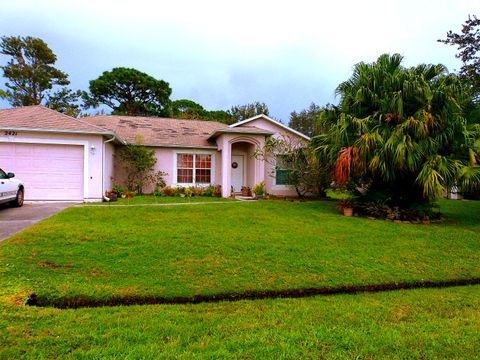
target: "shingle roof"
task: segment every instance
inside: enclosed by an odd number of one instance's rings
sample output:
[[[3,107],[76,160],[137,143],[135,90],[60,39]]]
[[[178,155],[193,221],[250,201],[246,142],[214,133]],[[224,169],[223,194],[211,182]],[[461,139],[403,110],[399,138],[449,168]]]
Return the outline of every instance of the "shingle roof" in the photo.
[[[222,134],[227,134],[231,133],[238,134],[244,134],[269,135],[274,135],[271,131],[258,128],[259,127],[251,126],[243,126],[235,128],[230,127],[217,129],[212,133],[210,137],[211,139],[215,139],[217,137]]]
[[[18,108],[4,109],[0,109],[0,128],[7,129],[19,129],[56,131],[80,133],[110,134],[111,132],[91,124],[82,119],[77,119],[42,106],[27,106]]]
[[[229,129],[228,125],[212,121],[194,120],[189,120],[165,118],[138,117],[114,115],[100,115],[86,118],[85,121],[108,130],[115,132],[121,139],[131,143],[137,143],[140,137],[142,142],[146,145],[162,146],[216,147],[216,144],[208,141],[211,134],[218,129]]]
[[[224,133],[233,133],[271,135],[269,131],[250,126],[242,126],[234,129],[225,124],[211,121],[164,118],[140,117],[113,115],[101,115],[77,119],[42,106],[28,106],[16,108],[0,110],[0,129],[30,130],[101,134],[115,134],[122,142],[137,143],[141,141],[144,145],[159,146],[202,147],[216,148],[215,138]]]

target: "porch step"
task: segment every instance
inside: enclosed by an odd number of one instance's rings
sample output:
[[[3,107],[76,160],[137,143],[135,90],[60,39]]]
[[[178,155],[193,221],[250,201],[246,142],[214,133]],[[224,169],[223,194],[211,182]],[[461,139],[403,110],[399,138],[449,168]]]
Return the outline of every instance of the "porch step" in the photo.
[[[257,199],[253,198],[255,197],[249,196],[241,196],[237,195],[236,194],[235,199],[242,201],[256,201]]]

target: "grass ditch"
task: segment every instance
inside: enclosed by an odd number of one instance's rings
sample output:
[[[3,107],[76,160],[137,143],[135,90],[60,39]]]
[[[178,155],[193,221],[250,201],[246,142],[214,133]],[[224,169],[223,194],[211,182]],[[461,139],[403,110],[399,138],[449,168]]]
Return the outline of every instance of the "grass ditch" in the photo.
[[[226,206],[106,208],[76,207],[70,208],[0,243],[0,296],[22,303],[28,294],[35,294],[37,304],[62,307],[100,306],[151,303],[189,303],[228,300],[302,296],[349,292],[417,287],[444,283],[456,279],[480,279],[480,243],[479,202],[442,202],[441,207],[448,220],[442,224],[426,226],[400,224],[339,216],[331,202],[289,202],[277,201]]]
[[[13,303],[0,304],[0,359],[52,359],[181,358],[316,359],[434,359],[440,358],[469,359],[478,358],[480,339],[480,285],[434,289],[415,289],[350,295],[318,296],[293,299],[281,299],[176,305],[150,305],[65,309],[19,306]]]
[[[29,306],[44,307],[50,307],[62,309],[67,309],[90,308],[112,306],[151,305],[176,305],[210,303],[229,301],[258,300],[286,298],[301,298],[324,295],[371,293],[400,290],[423,289],[435,289],[480,284],[480,278],[472,278],[468,279],[457,279],[438,281],[423,281],[399,283],[376,284],[364,285],[348,285],[333,287],[328,287],[297,289],[273,290],[267,290],[259,291],[255,290],[235,293],[223,293],[208,295],[198,295],[187,297],[183,296],[177,297],[147,296],[115,296],[105,299],[101,299],[79,295],[55,299],[30,294],[25,301],[25,305]]]

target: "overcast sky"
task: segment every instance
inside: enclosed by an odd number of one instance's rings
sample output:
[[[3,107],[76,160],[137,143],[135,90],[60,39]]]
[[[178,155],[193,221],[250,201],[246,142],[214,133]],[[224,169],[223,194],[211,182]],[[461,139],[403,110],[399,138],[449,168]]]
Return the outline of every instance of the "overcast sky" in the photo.
[[[102,72],[119,66],[132,67],[168,82],[173,90],[172,99],[186,98],[196,101],[209,110],[228,109],[234,105],[257,101],[266,102],[272,116],[287,122],[291,111],[305,109],[312,101],[320,105],[337,102],[334,93],[335,87],[350,76],[354,64],[361,61],[372,62],[382,53],[401,53],[405,58],[405,65],[409,66],[421,63],[444,63],[451,72],[459,68],[460,63],[454,56],[456,49],[437,42],[450,29],[458,32],[469,14],[480,15],[480,0],[398,0],[272,1],[209,1],[83,0],[79,1],[57,0],[3,0],[0,5],[0,35],[36,36],[46,41],[58,58],[57,66],[69,74],[72,88],[87,90],[89,80],[97,78]],[[8,107],[8,103],[0,102],[0,108]]]

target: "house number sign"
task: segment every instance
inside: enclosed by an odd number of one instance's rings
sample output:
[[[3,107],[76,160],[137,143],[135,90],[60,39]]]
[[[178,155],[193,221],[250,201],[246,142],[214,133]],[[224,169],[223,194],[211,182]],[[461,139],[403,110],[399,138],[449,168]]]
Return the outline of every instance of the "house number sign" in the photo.
[[[232,164],[232,168],[234,169],[238,168],[238,163],[237,162],[233,162]]]
[[[4,135],[9,136],[16,136],[19,134],[15,131],[6,131],[5,130]]]

